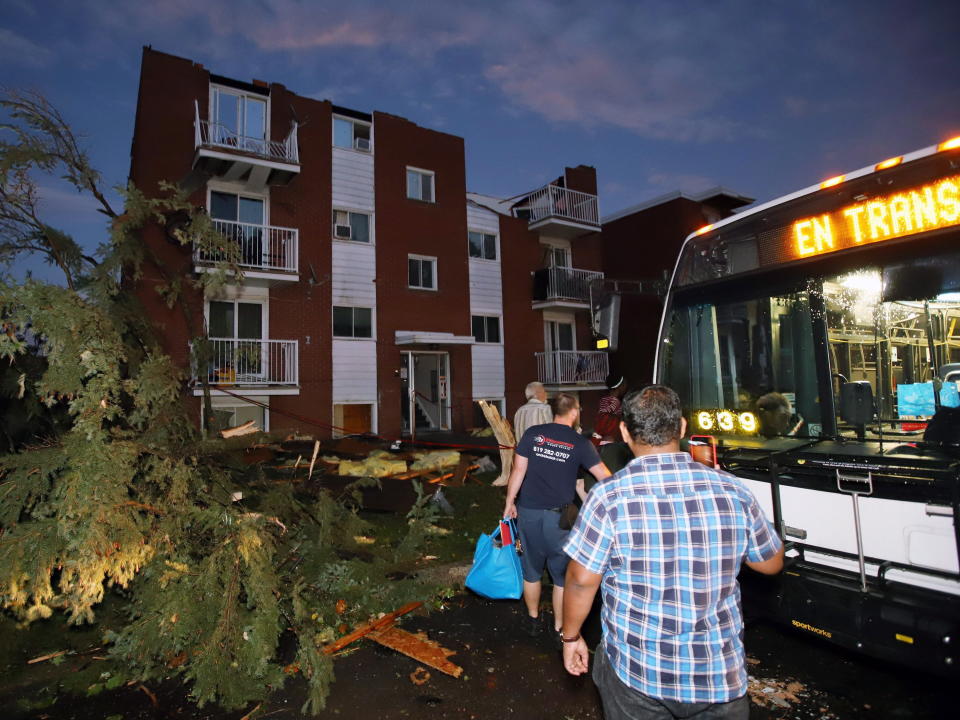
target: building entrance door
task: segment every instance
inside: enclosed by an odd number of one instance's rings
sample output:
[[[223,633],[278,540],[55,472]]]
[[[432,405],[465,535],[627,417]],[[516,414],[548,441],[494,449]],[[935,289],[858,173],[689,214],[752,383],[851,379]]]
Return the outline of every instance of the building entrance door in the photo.
[[[414,436],[418,430],[450,430],[450,400],[449,353],[433,352],[403,352],[401,358],[401,378],[402,428],[404,433]]]

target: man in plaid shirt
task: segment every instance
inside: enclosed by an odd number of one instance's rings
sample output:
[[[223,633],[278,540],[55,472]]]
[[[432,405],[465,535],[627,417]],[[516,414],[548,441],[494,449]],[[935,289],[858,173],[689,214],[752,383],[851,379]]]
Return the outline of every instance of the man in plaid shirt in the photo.
[[[563,548],[571,559],[567,573],[562,632],[564,665],[574,676],[587,672],[589,652],[579,632],[599,587],[603,584],[603,639],[594,659],[593,678],[603,698],[605,718],[748,718],[749,710],[738,576],[742,561],[760,573],[775,574],[783,567],[783,546],[751,492],[735,476],[700,465],[678,447],[686,427],[677,393],[667,387],[654,385],[630,394],[623,401],[622,435],[636,457],[624,469],[592,489]]]

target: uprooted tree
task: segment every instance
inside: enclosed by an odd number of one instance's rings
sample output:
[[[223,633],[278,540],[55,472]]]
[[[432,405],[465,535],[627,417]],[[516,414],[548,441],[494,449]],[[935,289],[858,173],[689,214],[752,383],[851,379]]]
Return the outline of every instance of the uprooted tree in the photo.
[[[9,121],[0,128],[0,263],[8,267],[27,253],[40,256],[63,273],[63,285],[6,277],[0,281],[0,357],[10,378],[0,388],[10,402],[61,414],[61,421],[37,421],[37,435],[25,443],[8,433],[13,451],[0,450],[0,602],[25,625],[63,611],[73,623],[91,622],[104,594],[120,588],[130,619],[111,635],[111,652],[128,666],[131,680],[181,676],[199,703],[215,700],[232,707],[261,698],[281,686],[292,668],[302,672],[311,687],[306,710],[321,710],[333,675],[331,658],[320,649],[348,626],[426,595],[428,590],[406,573],[429,521],[432,507],[422,499],[412,508],[409,537],[391,548],[360,544],[365,526],[352,501],[321,492],[306,496],[238,461],[236,448],[251,439],[214,440],[192,423],[182,399],[186,378],[164,353],[128,288],[151,257],[141,235],[144,227],[175,215],[184,218],[176,239],[223,253],[223,239],[183,192],[168,184],[160,197],[148,197],[132,187],[122,188],[123,212],[111,207],[100,178],[67,123],[41,96],[7,91],[0,100]],[[68,233],[43,221],[37,178],[56,175],[93,199],[107,219],[108,237],[94,254],[86,253]],[[193,281],[209,292],[237,266],[228,261],[217,271],[192,279],[171,276],[158,290],[170,304],[190,302],[181,284]],[[285,633],[295,640],[294,658],[283,665],[277,651]]]

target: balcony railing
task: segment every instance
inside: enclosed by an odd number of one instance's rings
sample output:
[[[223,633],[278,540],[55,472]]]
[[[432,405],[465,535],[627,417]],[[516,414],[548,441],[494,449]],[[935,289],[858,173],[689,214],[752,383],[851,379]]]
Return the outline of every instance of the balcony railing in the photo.
[[[292,123],[291,131],[283,141],[275,141],[260,137],[243,136],[223,125],[212,121],[200,120],[199,105],[195,100],[195,149],[203,146],[221,148],[248,154],[269,160],[294,164],[299,164],[297,132],[297,122]]]
[[[609,372],[609,359],[608,354],[602,351],[552,351],[536,353],[539,382],[549,385],[568,384],[574,385],[581,384],[603,384]]]
[[[254,386],[298,385],[298,342],[294,340],[273,340],[209,338],[211,353],[207,363],[207,381],[213,385]],[[200,378],[195,366],[192,371],[194,379]]]
[[[237,263],[242,267],[260,270],[288,272],[294,273],[298,271],[298,229],[244,223],[222,220],[213,220],[214,227],[224,238],[226,243],[232,243],[238,246],[239,251]],[[195,248],[194,259],[196,263],[213,263],[227,261],[231,255],[225,247],[216,249]]]
[[[541,302],[551,300],[564,300],[585,303],[590,302],[590,286],[595,282],[603,279],[604,273],[567,267],[551,267],[541,269],[534,272],[534,300]]]
[[[528,217],[529,223],[533,224],[550,217],[555,217],[587,225],[599,225],[598,201],[596,195],[568,189],[553,185],[547,185],[533,192],[528,198],[525,204],[515,209],[515,214],[519,217]]]

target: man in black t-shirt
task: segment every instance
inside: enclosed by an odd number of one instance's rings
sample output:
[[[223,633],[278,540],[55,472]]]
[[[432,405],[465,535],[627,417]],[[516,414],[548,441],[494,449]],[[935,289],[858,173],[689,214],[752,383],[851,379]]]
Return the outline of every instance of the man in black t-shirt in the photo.
[[[546,565],[553,582],[554,636],[558,641],[562,615],[563,587],[568,558],[561,550],[569,530],[559,529],[562,508],[574,501],[576,494],[583,500],[586,496],[583,480],[578,477],[580,466],[586,468],[600,481],[611,474],[601,461],[593,444],[574,429],[579,420],[580,408],[577,398],[567,393],[559,393],[552,400],[554,415],[552,423],[533,426],[525,431],[516,448],[513,466],[507,486],[507,495],[503,516],[516,518],[524,552],[521,557],[524,577],[523,598],[527,610],[526,629],[530,635],[539,634],[543,624],[539,614],[542,574]]]

